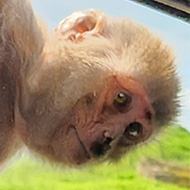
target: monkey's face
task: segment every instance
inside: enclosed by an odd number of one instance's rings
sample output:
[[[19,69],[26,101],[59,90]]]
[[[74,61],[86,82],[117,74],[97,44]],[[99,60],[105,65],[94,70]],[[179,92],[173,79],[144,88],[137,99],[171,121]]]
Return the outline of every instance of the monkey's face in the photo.
[[[146,140],[152,133],[154,129],[154,112],[148,100],[147,94],[140,83],[133,78],[112,76],[112,77],[106,79],[105,85],[100,89],[82,96],[76,103],[73,108],[72,114],[68,121],[65,123],[63,128],[56,131],[52,145],[54,150],[60,159],[68,159],[71,164],[80,164],[92,160],[92,161],[107,158],[119,158],[123,152],[124,154],[128,148]]]
[[[49,92],[48,90],[45,94],[37,95],[36,96],[33,101],[31,97],[25,108],[21,108],[21,114],[25,121],[24,127],[20,131],[23,139],[29,147],[38,152],[55,161],[62,162],[74,165],[82,164],[88,162],[112,158],[119,158],[131,147],[146,140],[151,135],[155,128],[155,114],[149,101],[147,93],[141,83],[135,79],[130,77],[119,75],[113,75],[111,76],[106,76],[99,87],[97,88],[92,87],[93,91],[89,91],[83,95],[68,109],[64,106],[61,113],[58,109],[55,97],[52,97],[53,99],[47,101]],[[65,97],[63,96],[61,100],[64,102]],[[86,86],[85,81],[81,86]],[[72,97],[72,93],[68,95]]]
[[[171,120],[175,116],[177,107],[176,100],[178,89],[178,83],[175,73],[175,68],[173,64],[173,56],[171,56],[169,50],[156,38],[144,29],[128,22],[114,22],[102,19],[102,15],[96,15],[98,19],[97,26],[92,29],[94,25],[93,14],[87,11],[87,17],[82,14],[82,21],[78,19],[71,20],[72,26],[67,29],[67,19],[61,25],[55,33],[56,38],[60,38],[52,48],[48,45],[48,53],[45,53],[39,61],[42,61],[39,71],[31,72],[27,79],[27,84],[21,93],[20,107],[19,110],[24,121],[19,130],[23,140],[29,147],[52,160],[71,164],[75,165],[106,158],[118,158],[131,147],[146,140],[160,125]],[[92,22],[90,26],[87,21],[89,17]]]

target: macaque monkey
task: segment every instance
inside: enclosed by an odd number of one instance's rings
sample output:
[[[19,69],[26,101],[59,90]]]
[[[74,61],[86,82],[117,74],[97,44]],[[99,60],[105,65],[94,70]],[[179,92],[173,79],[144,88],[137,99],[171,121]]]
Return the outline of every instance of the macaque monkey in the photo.
[[[118,159],[132,147],[148,139],[153,133],[174,120],[178,110],[177,96],[179,88],[179,84],[173,55],[169,47],[151,33],[148,29],[125,18],[109,18],[100,11],[91,9],[74,13],[59,23],[53,31],[47,31],[45,25],[37,19],[28,1],[24,0],[0,0],[0,163],[4,163],[9,158],[15,154],[18,149],[25,145],[33,151],[52,162],[73,165],[79,165],[107,159]]]

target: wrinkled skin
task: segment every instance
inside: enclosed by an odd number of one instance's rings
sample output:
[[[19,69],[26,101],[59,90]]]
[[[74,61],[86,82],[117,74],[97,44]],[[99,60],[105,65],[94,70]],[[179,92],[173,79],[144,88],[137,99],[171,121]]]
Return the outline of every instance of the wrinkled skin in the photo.
[[[107,158],[117,159],[131,147],[146,140],[156,131],[173,120],[177,112],[177,105],[178,81],[173,56],[169,48],[159,39],[152,34],[145,28],[125,18],[121,19],[116,19],[108,17],[101,12],[93,9],[74,13],[59,23],[54,31],[47,32],[43,24],[37,21],[29,4],[23,0],[0,0],[0,40],[1,44],[0,53],[0,159],[1,164],[24,144],[29,148],[52,161],[75,165]]]

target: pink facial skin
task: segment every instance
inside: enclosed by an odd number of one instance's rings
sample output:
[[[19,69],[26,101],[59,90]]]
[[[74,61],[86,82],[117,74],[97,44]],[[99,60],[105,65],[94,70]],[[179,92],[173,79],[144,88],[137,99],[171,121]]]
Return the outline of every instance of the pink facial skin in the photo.
[[[132,145],[145,141],[151,134],[154,129],[154,112],[148,100],[147,94],[142,86],[139,82],[132,78],[120,76],[121,77],[113,76],[106,79],[106,85],[97,91],[96,94],[90,93],[78,100],[73,110],[74,114],[66,126],[64,126],[72,135],[73,140],[71,146],[72,148],[71,153],[72,161],[71,162],[80,164],[90,160],[101,159],[107,157],[111,157],[118,149]],[[120,92],[127,94],[126,104],[120,105],[115,102]],[[54,148],[56,152],[61,152],[60,150],[65,149],[68,144],[64,146],[64,142],[61,146],[58,146],[59,142],[56,140],[60,137],[55,138]],[[63,133],[57,131],[58,136]],[[64,153],[63,155],[59,155],[61,160],[61,156],[65,157]],[[64,141],[65,143],[65,136]]]

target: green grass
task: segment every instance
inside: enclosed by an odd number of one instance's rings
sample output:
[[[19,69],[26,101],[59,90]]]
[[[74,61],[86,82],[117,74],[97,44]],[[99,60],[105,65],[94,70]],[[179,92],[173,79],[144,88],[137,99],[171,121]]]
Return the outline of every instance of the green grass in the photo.
[[[189,188],[180,187],[172,184],[168,184],[153,180],[148,179],[140,175],[136,170],[136,164],[143,156],[148,157],[167,160],[168,161],[178,163],[185,165],[190,165],[190,133],[179,127],[169,127],[159,139],[145,146],[142,146],[133,151],[128,154],[118,163],[109,164],[107,162],[80,169],[67,169],[69,168],[58,169],[36,161],[26,156],[18,160],[4,171],[0,176],[0,190],[186,190]]]

